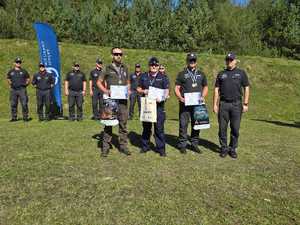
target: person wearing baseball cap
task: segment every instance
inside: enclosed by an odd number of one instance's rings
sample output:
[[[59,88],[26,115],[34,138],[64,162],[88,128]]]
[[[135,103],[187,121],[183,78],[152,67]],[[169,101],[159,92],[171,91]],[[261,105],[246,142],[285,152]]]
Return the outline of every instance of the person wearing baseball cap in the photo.
[[[134,115],[134,111],[136,100],[138,104],[139,115],[140,113],[141,103],[140,96],[137,92],[137,89],[139,78],[141,74],[141,66],[138,62],[136,65],[135,63],[135,72],[131,74],[129,78],[131,91],[129,98],[130,102],[129,111],[129,119],[130,121],[133,117]]]
[[[69,121],[74,121],[77,119],[77,121],[81,121],[83,118],[83,101],[86,91],[86,78],[85,74],[81,71],[80,70],[80,66],[78,62],[74,62],[73,66],[73,70],[67,73],[65,80],[65,94],[68,98],[69,110]],[[75,103],[77,107],[77,117],[75,115]]]
[[[238,61],[235,53],[231,52],[225,56],[225,62],[226,66],[225,70],[219,72],[216,79],[214,92],[213,103],[213,111],[218,115],[219,129],[219,140],[221,147],[220,155],[223,159],[228,153],[233,159],[237,158],[237,152],[239,133],[240,125],[242,114],[248,111],[249,97],[249,84],[248,77],[245,71],[236,67]],[[231,132],[230,135],[230,141],[228,146],[227,139],[227,131],[228,123],[230,123]]]
[[[182,71],[178,73],[175,84],[175,93],[178,99],[179,103],[179,137],[178,148],[182,154],[186,154],[187,140],[188,142],[187,129],[191,119],[191,140],[190,138],[192,152],[202,153],[198,146],[199,142],[199,138],[200,130],[194,130],[195,121],[193,116],[194,112],[194,107],[197,105],[189,105],[185,100],[185,93],[192,93],[196,92],[200,94],[202,103],[205,99],[208,93],[208,88],[206,75],[202,71],[197,68],[197,55],[194,53],[188,53],[186,57],[186,67]]]
[[[157,108],[157,118],[156,123],[146,122],[142,122],[143,127],[142,138],[142,144],[141,153],[145,153],[150,150],[150,145],[149,147],[150,142],[152,125],[154,126],[154,136],[156,144],[156,150],[162,157],[166,157],[165,140],[164,125],[166,117],[164,107],[166,99],[169,94],[169,80],[166,75],[161,74],[159,71],[159,60],[155,57],[151,57],[149,61],[149,71],[142,74],[139,80],[137,91],[144,97],[148,95],[149,91],[149,87],[154,87],[165,91],[165,95],[163,99],[157,99],[156,110]]]
[[[90,72],[89,83],[90,95],[92,99],[92,106],[93,114],[92,119],[94,120],[98,120],[100,119],[101,111],[103,107],[103,92],[99,89],[97,85],[97,81],[102,73],[103,67],[103,63],[101,59],[99,58],[96,59],[96,64],[95,69],[94,69]]]
[[[7,79],[8,83],[10,86],[10,94],[11,116],[11,122],[14,122],[18,120],[17,117],[18,101],[20,100],[21,105],[22,107],[23,121],[26,122],[30,121],[29,117],[28,116],[29,112],[28,107],[28,97],[26,87],[29,85],[30,81],[30,77],[28,73],[25,69],[23,69],[21,65],[23,60],[19,57],[17,57],[14,61],[14,68],[10,70],[7,74]]]
[[[52,74],[47,72],[45,66],[41,61],[38,66],[39,68],[39,72],[34,75],[32,80],[32,84],[36,89],[37,106],[37,110],[39,121],[49,121],[50,119],[49,115],[50,111],[51,94],[51,90],[54,85],[55,81],[54,76],[53,78]],[[43,109],[43,108],[45,108],[45,113]]]

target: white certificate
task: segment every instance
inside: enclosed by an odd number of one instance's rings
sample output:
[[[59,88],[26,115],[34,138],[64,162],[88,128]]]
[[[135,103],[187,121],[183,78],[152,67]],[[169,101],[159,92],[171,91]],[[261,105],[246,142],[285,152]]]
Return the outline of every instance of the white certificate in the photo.
[[[111,99],[127,99],[128,97],[128,86],[126,85],[111,85],[110,87],[111,95]]]
[[[148,97],[150,99],[152,99],[160,101],[164,101],[166,98],[166,93],[167,89],[162,89],[150,86],[149,88]]]
[[[202,104],[201,96],[201,92],[195,92],[191,93],[185,93],[184,96],[185,102],[185,106],[189,106],[198,105]]]

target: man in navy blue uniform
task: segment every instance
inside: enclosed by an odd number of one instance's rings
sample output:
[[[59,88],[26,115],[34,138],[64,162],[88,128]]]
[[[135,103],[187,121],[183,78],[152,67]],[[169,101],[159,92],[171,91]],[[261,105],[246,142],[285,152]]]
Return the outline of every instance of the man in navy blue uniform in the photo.
[[[37,111],[39,119],[39,121],[49,121],[50,104],[51,100],[51,89],[53,86],[55,81],[52,75],[52,74],[47,72],[43,63],[39,63],[39,72],[37,73],[33,76],[32,84],[35,88],[36,86],[37,107]],[[45,114],[43,111],[44,106],[45,108]]]
[[[195,122],[193,116],[194,110],[194,106],[186,106],[185,101],[184,94],[187,93],[200,92],[203,100],[207,96],[208,90],[207,80],[205,74],[197,68],[197,56],[193,53],[188,53],[186,59],[187,67],[182,71],[178,73],[175,84],[175,93],[179,101],[179,140],[178,147],[181,153],[184,154],[186,153],[187,139],[188,138],[187,134],[187,130],[190,119],[191,119],[191,147],[194,152],[201,153],[201,151],[198,146],[199,140],[199,135],[200,131],[193,129]]]
[[[166,90],[165,95],[165,99],[169,94],[169,81],[166,75],[161,74],[158,70],[159,68],[159,62],[156,57],[152,57],[149,61],[149,72],[142,74],[139,80],[137,91],[143,96],[147,96],[150,86],[157,88]],[[156,150],[162,157],[166,156],[165,145],[164,123],[166,118],[164,107],[165,101],[157,101],[157,121],[154,125],[154,134],[156,145]],[[152,123],[150,122],[143,122],[142,145],[141,153],[145,153],[150,149],[149,144],[151,135]]]
[[[75,121],[76,117],[75,116],[75,103],[77,107],[77,120],[80,121],[83,119],[83,104],[84,98],[86,91],[86,77],[84,73],[80,71],[80,67],[79,63],[75,62],[74,65],[73,70],[68,73],[67,74],[65,80],[65,95],[68,96],[69,112],[69,120],[71,121]]]
[[[21,67],[22,62],[21,58],[17,57],[15,60],[15,64],[13,69],[10,70],[7,74],[7,80],[11,88],[10,93],[11,115],[11,120],[9,121],[13,122],[17,121],[17,117],[18,101],[20,100],[21,105],[22,107],[23,119],[26,123],[30,120],[28,116],[28,97],[26,89],[30,82],[30,77],[27,71]]]
[[[218,114],[219,130],[219,141],[221,146],[221,150],[220,155],[223,159],[228,153],[233,159],[237,158],[237,151],[240,125],[242,114],[248,111],[249,97],[249,83],[247,75],[245,71],[237,68],[237,61],[235,53],[228,53],[225,58],[226,69],[222,71],[218,74],[216,79],[215,86],[213,102],[213,109],[216,114]],[[227,131],[228,123],[230,123],[231,132],[230,135],[230,142],[228,147],[227,143]],[[242,98],[244,93],[244,99]]]
[[[102,73],[102,60],[98,58],[96,61],[96,68],[91,71],[90,74],[89,81],[90,95],[92,98],[92,103],[93,115],[92,119],[95,120],[99,120],[103,106],[103,95],[102,91],[98,88],[97,83],[97,81]]]
[[[140,96],[137,91],[138,81],[141,74],[141,68],[140,64],[136,64],[135,67],[135,71],[132,75],[131,73],[129,80],[130,80],[130,85],[131,91],[129,99],[130,99],[129,114],[129,118],[130,120],[133,118],[134,112],[135,102],[137,101],[138,105],[138,109],[140,114],[140,109],[141,105]]]

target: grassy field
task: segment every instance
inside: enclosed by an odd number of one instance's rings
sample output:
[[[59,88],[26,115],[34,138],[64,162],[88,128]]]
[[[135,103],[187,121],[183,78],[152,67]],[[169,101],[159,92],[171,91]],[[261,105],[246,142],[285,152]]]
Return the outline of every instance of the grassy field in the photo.
[[[222,159],[218,156],[217,121],[215,116],[211,114],[211,129],[201,132],[203,155],[189,151],[187,155],[181,155],[175,147],[178,134],[178,111],[177,102],[174,95],[167,104],[166,136],[167,140],[167,158],[162,158],[153,152],[139,154],[139,142],[141,131],[140,122],[136,119],[129,122],[129,130],[130,150],[134,153],[130,157],[120,154],[114,146],[108,158],[103,159],[99,157],[99,136],[103,128],[97,123],[88,119],[91,114],[90,100],[87,96],[85,103],[85,114],[86,118],[83,122],[53,121],[46,123],[40,123],[36,120],[34,88],[29,88],[31,115],[34,119],[29,123],[9,123],[8,91],[5,76],[17,54],[24,58],[24,66],[32,74],[37,70],[38,52],[36,43],[19,40],[0,40],[0,72],[3,77],[0,84],[0,152],[0,225],[23,224],[106,224],[160,224],[213,225],[222,224],[243,225],[262,224],[295,225],[300,223],[300,129],[298,123],[300,119],[300,62],[282,59],[275,59],[256,57],[241,57],[241,67],[247,70],[251,83],[250,112],[243,116],[238,161],[228,158]],[[85,73],[93,67],[95,58],[99,55],[109,62],[109,48],[61,43],[63,75],[69,70],[74,60],[79,60]],[[144,70],[148,58],[153,55],[158,56],[166,66],[173,84],[176,74],[184,64],[185,53],[158,52],[145,50],[126,50],[126,62],[133,68],[134,62],[142,62]],[[210,90],[208,102],[211,102],[215,74],[223,67],[223,56],[200,54],[200,64],[208,77]]]

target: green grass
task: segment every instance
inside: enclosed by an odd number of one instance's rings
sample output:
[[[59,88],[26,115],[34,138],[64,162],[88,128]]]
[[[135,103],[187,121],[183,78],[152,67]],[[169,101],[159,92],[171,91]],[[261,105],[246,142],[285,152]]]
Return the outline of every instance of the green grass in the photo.
[[[211,129],[203,131],[201,135],[204,142],[202,155],[189,151],[187,155],[182,155],[174,147],[178,136],[177,103],[173,95],[167,106],[167,120],[166,124],[167,142],[167,158],[161,158],[156,153],[139,154],[137,142],[141,133],[141,126],[138,120],[129,121],[130,150],[134,153],[129,158],[121,154],[114,148],[107,159],[100,159],[99,154],[98,141],[92,137],[102,131],[101,125],[87,119],[82,122],[54,121],[47,123],[40,123],[36,121],[34,88],[29,87],[31,116],[35,119],[29,123],[9,123],[8,91],[5,79],[1,79],[0,110],[0,152],[0,225],[23,224],[149,224],[198,224],[230,224],[237,225],[262,224],[295,225],[300,223],[300,130],[295,123],[295,114],[299,112],[300,62],[256,57],[241,57],[241,67],[246,68],[252,85],[251,94],[250,112],[243,117],[238,161],[229,158],[221,159],[215,151],[218,143],[217,134],[218,125],[215,115],[211,114]],[[16,54],[24,57],[24,65],[32,74],[35,70],[38,60],[37,43],[17,40],[0,40],[0,71],[4,78]],[[109,48],[101,48],[94,46],[75,45],[63,43],[61,47],[63,60],[63,73],[70,69],[73,59],[77,57],[82,62],[84,71],[91,70],[97,55],[104,55],[105,62],[109,62]],[[184,53],[157,52],[144,50],[125,50],[127,55],[126,62],[132,66],[140,58],[145,67],[148,56],[157,55],[166,65],[173,83],[177,71],[183,66]],[[213,81],[217,71],[222,68],[223,56],[201,55],[202,64],[208,76],[210,86],[209,101],[211,100]],[[88,118],[91,112],[90,99],[86,97],[85,114]]]

